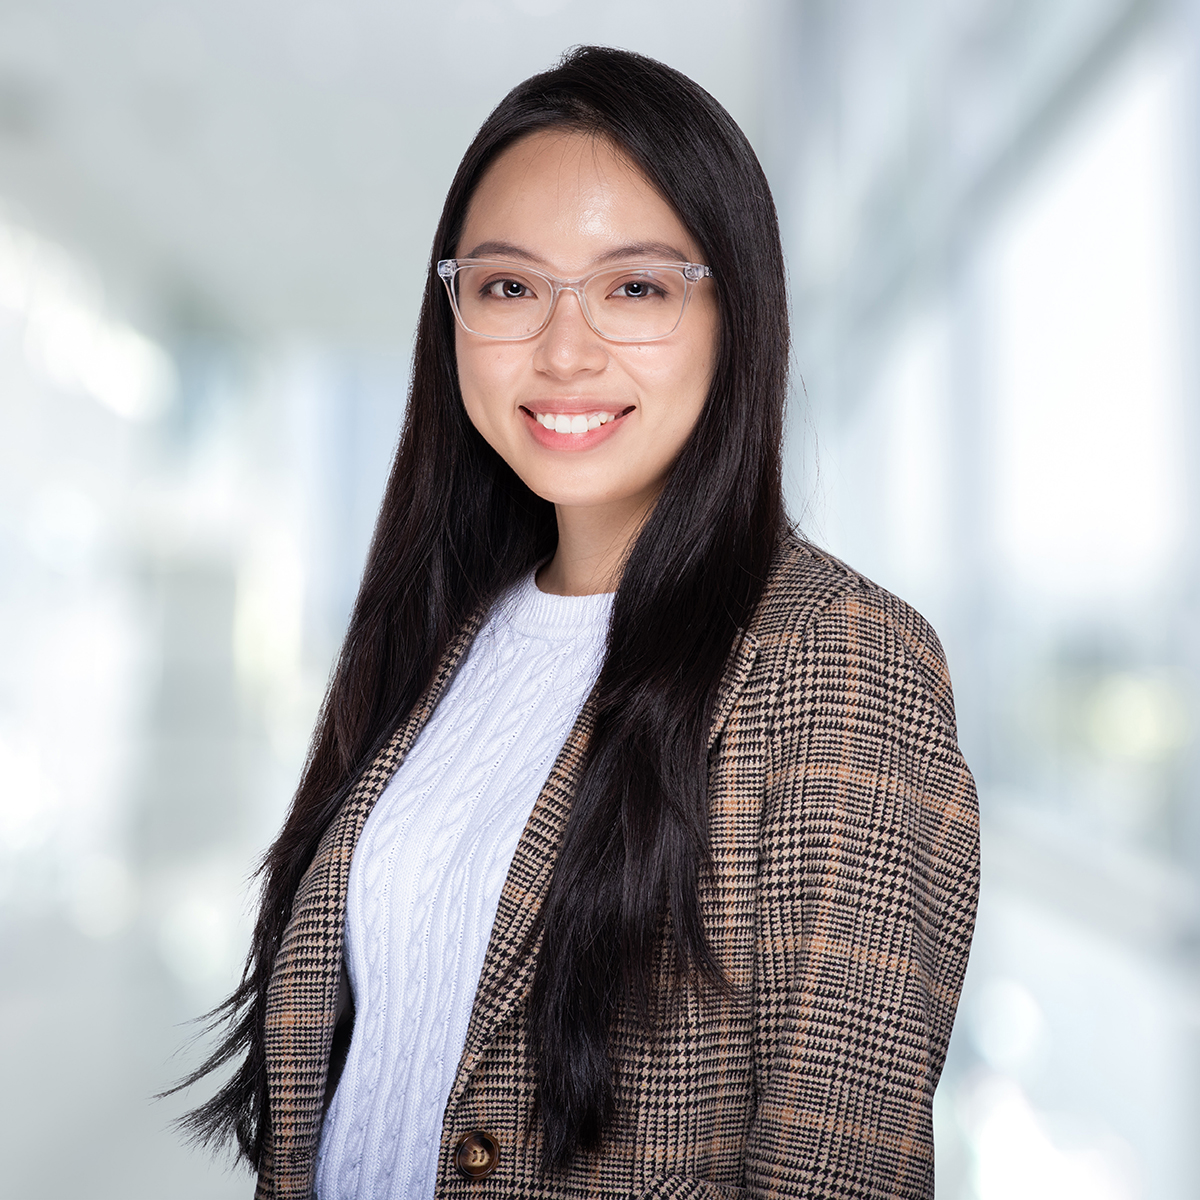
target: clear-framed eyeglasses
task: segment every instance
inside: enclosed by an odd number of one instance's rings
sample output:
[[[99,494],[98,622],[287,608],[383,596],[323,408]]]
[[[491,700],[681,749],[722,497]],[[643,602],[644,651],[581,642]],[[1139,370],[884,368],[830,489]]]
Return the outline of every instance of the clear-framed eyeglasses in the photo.
[[[440,260],[435,268],[446,287],[456,318],[463,329],[473,335],[500,340],[524,340],[538,335],[549,322],[560,293],[573,291],[590,326],[601,338],[617,342],[646,342],[665,338],[676,330],[685,312],[693,285],[713,273],[708,266],[687,262],[622,264],[605,267],[579,279],[560,279],[523,265],[497,260],[464,258]]]

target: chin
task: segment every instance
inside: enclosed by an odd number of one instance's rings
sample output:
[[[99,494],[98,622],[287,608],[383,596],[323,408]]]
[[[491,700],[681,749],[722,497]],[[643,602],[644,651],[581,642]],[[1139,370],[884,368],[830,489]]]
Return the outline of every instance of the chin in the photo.
[[[570,507],[589,507],[619,501],[628,494],[626,490],[613,488],[610,480],[566,478],[556,472],[533,471],[525,473],[517,471],[523,482],[539,497],[559,506]]]

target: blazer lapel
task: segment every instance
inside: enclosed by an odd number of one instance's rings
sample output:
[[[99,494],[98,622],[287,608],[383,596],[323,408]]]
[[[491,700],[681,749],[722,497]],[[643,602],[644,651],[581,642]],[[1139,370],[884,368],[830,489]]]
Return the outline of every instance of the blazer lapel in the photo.
[[[355,845],[371,809],[431,715],[479,627],[480,616],[468,623],[444,654],[429,689],[359,780],[322,838],[315,855],[298,888],[268,990],[265,1026],[271,1126],[270,1146],[276,1199],[310,1197],[311,1175],[319,1133],[341,967],[348,876]]]
[[[741,630],[739,640],[728,661],[719,686],[709,736],[707,749],[711,751],[723,729],[736,700],[747,680],[757,656],[759,645],[754,635],[745,630]]]
[[[588,699],[552,769],[521,836],[503,888],[478,985],[463,1052],[447,1104],[447,1114],[462,1095],[480,1058],[498,1029],[527,994],[532,984],[540,933],[534,937],[538,916],[545,900],[585,754],[594,726],[594,705]],[[724,670],[718,690],[708,742],[711,751],[751,670],[758,651],[757,639],[744,630]]]
[[[551,879],[585,753],[594,725],[594,705],[588,699],[551,770],[519,840],[502,891],[479,980],[459,1068],[448,1099],[447,1113],[460,1097],[480,1057],[495,1032],[530,987],[539,938],[531,938]]]

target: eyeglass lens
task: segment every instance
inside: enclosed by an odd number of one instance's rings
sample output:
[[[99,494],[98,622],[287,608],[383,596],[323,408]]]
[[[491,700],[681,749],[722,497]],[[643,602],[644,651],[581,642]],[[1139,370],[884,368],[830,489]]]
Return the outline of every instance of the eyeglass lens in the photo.
[[[671,334],[682,316],[688,284],[682,271],[671,267],[623,267],[592,276],[583,288],[588,315],[600,336],[621,340],[650,340]],[[547,321],[553,294],[552,284],[543,275],[509,264],[475,264],[459,267],[455,279],[456,299],[462,323],[472,332],[490,337],[516,339],[535,334]]]

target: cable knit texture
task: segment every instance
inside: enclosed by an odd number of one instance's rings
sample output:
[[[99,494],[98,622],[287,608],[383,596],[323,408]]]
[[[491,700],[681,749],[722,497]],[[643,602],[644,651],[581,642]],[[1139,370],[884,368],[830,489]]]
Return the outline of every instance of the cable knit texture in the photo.
[[[367,819],[351,863],[346,913],[346,961],[357,1008],[348,1060],[322,1129],[317,1166],[317,1195],[322,1200],[416,1200],[434,1195],[443,1113],[465,1040],[479,975],[503,885],[522,829],[592,686],[602,661],[612,596],[559,597],[541,593],[530,576],[495,607],[442,700]]]

